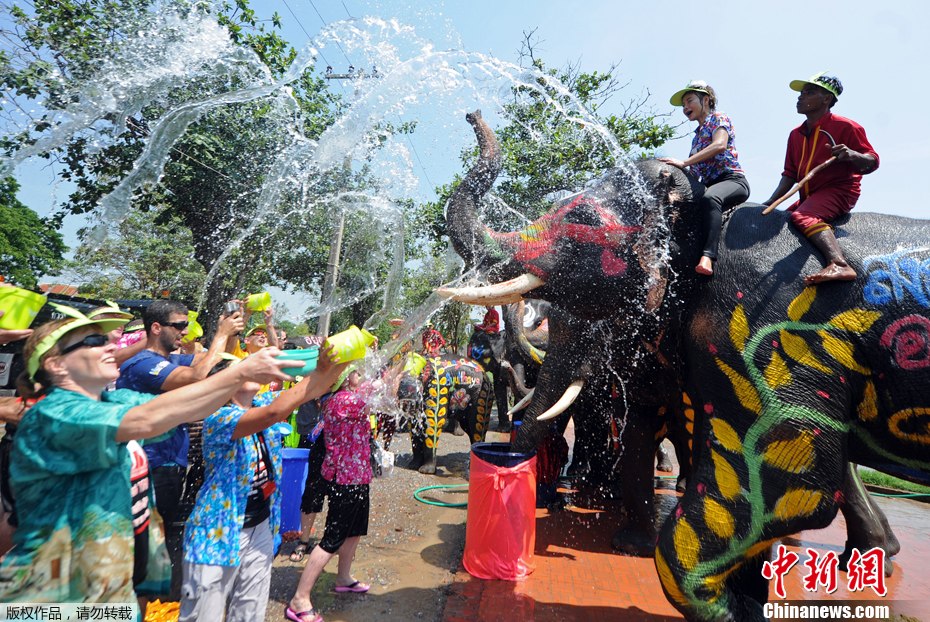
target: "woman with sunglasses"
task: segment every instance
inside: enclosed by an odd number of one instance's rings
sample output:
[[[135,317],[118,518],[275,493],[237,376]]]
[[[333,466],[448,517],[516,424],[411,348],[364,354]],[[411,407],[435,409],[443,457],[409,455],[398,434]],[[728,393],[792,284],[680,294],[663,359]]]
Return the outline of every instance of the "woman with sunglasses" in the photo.
[[[713,275],[713,261],[716,260],[723,214],[749,198],[750,188],[738,160],[738,154],[735,147],[735,131],[729,116],[716,110],[717,97],[713,88],[703,81],[693,81],[670,97],[670,103],[675,106],[681,106],[687,119],[698,123],[693,139],[689,157],[683,161],[672,158],[658,158],[662,162],[683,169],[688,168],[707,187],[700,203],[704,244],[702,255],[695,269],[697,273],[708,276]]]
[[[56,307],[69,318],[51,322],[36,329],[25,344],[26,371],[20,379],[22,399],[37,401],[23,416],[15,439],[10,476],[20,515],[13,548],[0,562],[0,602],[53,602],[134,603],[133,506],[130,490],[131,461],[127,441],[154,437],[178,425],[205,417],[225,403],[244,382],[287,378],[282,369],[300,363],[276,359],[277,350],[269,349],[232,368],[195,384],[156,396],[125,390],[103,391],[119,374],[108,332],[125,323],[125,319],[90,319],[72,308]],[[148,573],[165,570],[167,559],[160,541],[149,552]]]

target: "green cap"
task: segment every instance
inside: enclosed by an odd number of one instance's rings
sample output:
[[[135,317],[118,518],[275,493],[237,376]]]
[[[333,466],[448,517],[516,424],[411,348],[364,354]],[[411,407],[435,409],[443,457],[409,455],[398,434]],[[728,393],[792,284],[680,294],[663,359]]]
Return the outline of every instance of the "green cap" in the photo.
[[[838,78],[834,76],[827,75],[825,71],[814,75],[806,80],[794,80],[789,83],[789,87],[793,90],[799,92],[808,84],[812,84],[821,87],[825,89],[838,98],[842,94],[843,90],[842,84]]]
[[[67,306],[49,303],[53,307],[59,312],[74,319],[60,327],[42,339],[38,344],[27,362],[27,369],[30,379],[34,378],[40,366],[40,360],[55,344],[67,334],[82,327],[91,326],[99,328],[103,333],[107,333],[126,324],[128,320],[123,318],[94,320],[86,316],[76,309]]]
[[[683,96],[688,92],[693,92],[691,91],[702,93],[709,95],[710,93],[706,90],[708,86],[707,82],[702,80],[691,80],[687,86],[674,93],[669,100],[672,105],[677,106],[681,106],[682,104]]]
[[[109,300],[105,300],[105,306],[97,307],[86,314],[86,317],[92,319],[96,318],[101,315],[113,315],[120,318],[124,318],[128,321],[134,318],[133,314],[127,311],[120,309],[118,305],[114,302]]]
[[[340,375],[336,382],[331,386],[330,392],[336,392],[341,388],[345,381],[351,373],[358,370],[357,365],[353,364],[349,364],[343,371]]]

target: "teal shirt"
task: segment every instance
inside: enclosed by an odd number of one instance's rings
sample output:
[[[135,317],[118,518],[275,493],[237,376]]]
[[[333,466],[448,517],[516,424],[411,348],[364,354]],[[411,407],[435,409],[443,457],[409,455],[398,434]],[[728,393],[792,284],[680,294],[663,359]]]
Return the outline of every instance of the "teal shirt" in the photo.
[[[247,411],[234,403],[225,406],[205,419],[202,432],[205,473],[204,483],[198,494],[195,506],[185,526],[184,543],[184,558],[187,563],[235,567],[240,564],[240,539],[251,481],[259,457],[256,448],[257,434],[234,440],[233,434],[240,419]],[[276,487],[270,499],[270,526],[273,536],[277,542],[280,523],[281,490],[280,485],[282,469],[281,435],[269,428],[263,434],[272,465]],[[253,406],[258,407],[269,405],[280,392],[263,392],[254,397]]]
[[[126,444],[115,441],[117,430],[127,411],[155,397],[126,390],[104,393],[99,402],[72,391],[55,388],[25,414],[16,432],[10,467],[10,476],[20,523],[14,535],[14,547],[0,562],[0,602],[134,602],[135,598],[132,583],[134,543],[131,513],[130,458]],[[165,548],[150,545],[152,556],[162,556]]]

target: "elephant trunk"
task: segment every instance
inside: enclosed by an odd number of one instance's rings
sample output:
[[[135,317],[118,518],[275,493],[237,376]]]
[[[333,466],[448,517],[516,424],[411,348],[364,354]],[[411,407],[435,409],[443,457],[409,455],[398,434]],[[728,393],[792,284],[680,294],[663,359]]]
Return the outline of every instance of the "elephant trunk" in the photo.
[[[520,428],[514,443],[516,451],[529,452],[536,448],[550,427],[551,423],[542,417],[557,410],[556,416],[564,412],[579,395],[584,384],[592,375],[591,355],[595,350],[590,324],[553,308],[549,318],[549,347],[538,376],[533,399],[527,408]]]
[[[501,155],[500,146],[492,130],[482,118],[480,109],[466,115],[467,120],[473,127],[479,144],[479,156],[477,161],[451,195],[447,206],[446,223],[451,242],[456,251],[469,266],[481,266],[488,258],[490,252],[487,233],[478,215],[477,206],[493,184],[501,168]]]

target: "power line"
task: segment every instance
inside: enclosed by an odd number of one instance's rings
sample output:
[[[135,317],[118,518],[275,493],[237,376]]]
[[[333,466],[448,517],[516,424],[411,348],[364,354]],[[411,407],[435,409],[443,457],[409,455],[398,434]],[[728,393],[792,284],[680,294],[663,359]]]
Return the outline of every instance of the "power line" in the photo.
[[[318,16],[324,27],[329,25],[322,16],[312,0],[308,0],[308,1]],[[345,51],[342,47],[338,40],[334,40],[335,44],[339,48],[346,60],[350,65],[352,64],[347,55]]]
[[[420,167],[427,182],[431,188],[435,188],[434,184],[432,183],[419,155],[409,135],[405,135],[406,140],[414,155],[416,160]],[[328,26],[328,24],[319,11],[312,0],[308,0],[324,27]],[[352,63],[345,51],[339,43],[338,41],[334,41],[351,67]],[[349,18],[353,18],[344,1],[340,1]],[[402,125],[399,116],[395,115],[397,119],[399,126]],[[285,4],[287,6],[286,0],[282,0]],[[330,65],[328,61],[326,65]]]

